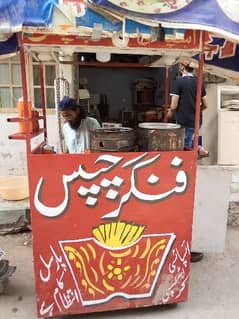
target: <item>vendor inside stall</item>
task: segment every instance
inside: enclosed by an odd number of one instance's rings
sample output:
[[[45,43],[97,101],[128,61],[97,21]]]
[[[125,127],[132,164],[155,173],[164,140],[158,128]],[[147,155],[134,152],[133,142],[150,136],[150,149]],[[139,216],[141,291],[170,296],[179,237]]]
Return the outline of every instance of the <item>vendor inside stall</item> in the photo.
[[[63,132],[64,138],[68,153],[83,153],[88,151],[90,147],[90,130],[94,130],[101,127],[97,120],[93,118],[86,115],[84,110],[76,100],[72,98],[65,96],[59,103],[58,108],[65,122],[63,126]]]

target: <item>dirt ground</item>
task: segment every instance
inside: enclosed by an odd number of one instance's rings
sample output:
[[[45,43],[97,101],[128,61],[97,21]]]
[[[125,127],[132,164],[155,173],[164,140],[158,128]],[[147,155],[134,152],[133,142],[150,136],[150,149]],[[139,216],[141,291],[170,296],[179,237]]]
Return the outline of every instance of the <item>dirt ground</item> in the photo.
[[[149,319],[185,319],[239,319],[239,313],[239,228],[235,228],[229,227],[227,233],[226,251],[222,254],[206,254],[203,260],[198,263],[192,264],[190,283],[190,293],[188,302],[179,304],[175,307],[151,307],[143,309],[118,311],[104,313],[69,316],[61,317],[65,319],[87,319],[136,319],[140,318]],[[32,246],[29,240],[31,232],[12,235],[0,236],[0,247],[5,251],[7,260],[8,258],[11,264],[17,267],[16,271],[11,279],[8,287],[4,295],[0,295],[0,319],[33,319],[37,318],[36,314],[33,267]]]

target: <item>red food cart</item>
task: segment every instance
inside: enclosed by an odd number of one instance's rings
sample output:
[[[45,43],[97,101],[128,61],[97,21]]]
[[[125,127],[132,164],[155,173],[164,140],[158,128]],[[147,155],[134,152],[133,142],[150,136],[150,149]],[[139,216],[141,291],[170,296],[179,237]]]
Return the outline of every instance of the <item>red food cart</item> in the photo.
[[[196,167],[197,163],[197,144],[199,119],[200,89],[202,81],[203,55],[202,32],[188,30],[186,40],[165,42],[155,41],[144,46],[159,52],[168,49],[191,49],[201,53],[199,76],[195,146],[194,150],[142,152],[113,152],[81,154],[43,154],[42,147],[47,141],[46,114],[42,71],[41,78],[43,113],[39,118],[43,123],[38,131],[14,134],[9,138],[26,139],[28,168],[35,277],[37,301],[37,312],[39,317],[48,317],[67,314],[85,313],[177,303],[187,301],[189,288],[190,260]],[[32,121],[29,113],[26,75],[25,46],[36,45],[58,45],[87,46],[93,48],[99,46],[112,47],[111,39],[103,39],[96,43],[89,39],[82,39],[74,35],[65,36],[49,34],[25,34],[18,34],[20,50],[24,105],[24,119],[16,118],[10,121]],[[33,150],[31,146],[31,138],[40,134],[44,137],[42,143]],[[129,43],[129,47],[137,51],[138,43],[132,38]]]

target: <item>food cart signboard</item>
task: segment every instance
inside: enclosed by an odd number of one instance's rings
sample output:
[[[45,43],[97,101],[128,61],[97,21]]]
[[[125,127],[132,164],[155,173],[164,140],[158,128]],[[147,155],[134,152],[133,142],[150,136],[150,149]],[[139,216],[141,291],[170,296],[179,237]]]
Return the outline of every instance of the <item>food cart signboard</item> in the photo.
[[[81,37],[73,35],[47,34],[41,33],[30,33],[24,34],[24,38],[23,40],[24,44],[36,46],[37,45],[56,45],[65,46],[80,46],[84,47],[87,46],[93,48],[102,47],[115,48],[112,42],[112,37],[103,38],[99,40],[95,41],[88,37]],[[197,52],[199,51],[201,38],[201,32],[196,30],[184,30],[184,37],[179,39],[174,37],[173,34],[168,38],[163,41],[150,41],[142,39],[135,38],[130,38],[127,46],[130,48],[135,48],[139,49],[141,47],[145,49],[167,49],[172,50],[176,49],[181,50],[191,50]]]
[[[190,264],[190,251],[194,197],[196,156],[194,151],[162,152],[100,153],[64,155],[60,154],[28,155],[33,237],[33,245],[38,315],[44,317],[68,314],[85,313],[181,302],[187,300]]]

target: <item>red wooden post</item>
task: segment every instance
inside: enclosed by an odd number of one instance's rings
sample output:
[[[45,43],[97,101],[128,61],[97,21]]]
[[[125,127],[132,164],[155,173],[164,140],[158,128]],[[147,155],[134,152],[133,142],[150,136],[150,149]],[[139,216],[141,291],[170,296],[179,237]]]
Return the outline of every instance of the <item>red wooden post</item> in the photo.
[[[21,75],[22,81],[23,100],[24,104],[24,117],[28,119],[29,119],[31,114],[29,114],[28,101],[27,81],[26,72],[26,67],[25,54],[22,39],[22,33],[18,33],[18,39],[20,58]],[[30,139],[29,124],[28,127],[28,132],[26,136],[26,143],[27,153],[28,155],[31,151]]]
[[[205,32],[202,32],[202,50],[200,53],[199,63],[198,76],[197,88],[196,107],[195,125],[194,144],[194,150],[197,150],[198,148],[198,143],[199,129],[200,115],[201,101],[201,97],[203,81],[203,77],[204,57],[204,46],[205,40],[204,42],[205,36]]]

